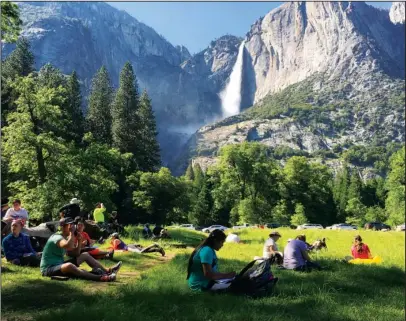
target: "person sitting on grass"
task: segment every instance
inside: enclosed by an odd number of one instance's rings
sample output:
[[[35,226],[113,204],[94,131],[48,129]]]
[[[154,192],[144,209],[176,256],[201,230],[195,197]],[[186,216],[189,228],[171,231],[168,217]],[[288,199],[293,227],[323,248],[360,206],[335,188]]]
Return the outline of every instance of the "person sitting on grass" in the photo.
[[[105,258],[108,259],[112,259],[114,255],[114,250],[108,251],[102,251],[97,248],[93,247],[96,241],[95,240],[91,240],[89,236],[86,232],[84,232],[85,227],[84,223],[81,219],[80,217],[75,218],[75,219],[77,230],[77,232],[81,235],[82,239],[82,246],[81,253],[88,252],[93,258],[97,259],[101,259]],[[75,249],[74,248],[70,249],[67,249],[67,252],[68,256],[73,256],[71,252]],[[77,239],[75,243],[75,248],[79,245],[78,244]]]
[[[187,269],[187,278],[189,287],[193,290],[200,291],[215,291],[227,289],[231,284],[230,282],[221,282],[222,279],[231,279],[236,276],[236,272],[222,273],[218,272],[217,256],[215,252],[221,249],[225,241],[226,237],[225,233],[220,230],[214,230],[209,235],[202,243],[197,246],[190,256]]]
[[[11,233],[3,239],[2,244],[6,259],[13,264],[17,265],[26,266],[39,267],[40,261],[41,253],[36,253],[32,248],[29,236],[21,232],[23,225],[22,220],[14,220],[11,224]]]
[[[5,225],[2,229],[2,235],[3,237],[7,235],[11,232],[11,224],[13,220],[21,220],[21,221],[23,225],[28,227],[28,218],[29,218],[27,210],[25,208],[21,207],[21,202],[19,199],[15,199],[12,204],[13,204],[13,207],[9,208],[6,213],[2,220],[5,224]]]
[[[119,238],[119,234],[114,232],[111,236],[111,249],[115,250],[116,251],[128,251],[137,253],[141,254],[146,253],[151,253],[156,252],[161,253],[162,256],[165,256],[165,252],[163,248],[156,243],[154,243],[154,244],[144,248],[144,247],[138,244],[126,244]]]
[[[142,229],[142,234],[143,238],[147,239],[152,237],[153,235],[151,230],[149,226],[149,224],[145,224],[143,230]]]
[[[283,264],[283,268],[298,271],[311,271],[313,268],[321,271],[321,267],[316,263],[311,261],[311,259],[308,253],[308,247],[306,243],[306,239],[305,235],[299,235],[295,239],[290,241],[286,246],[284,250]]]
[[[82,236],[78,233],[75,238],[75,231],[74,220],[69,217],[60,220],[61,232],[53,234],[48,240],[44,248],[41,261],[40,268],[42,275],[50,277],[55,276],[69,276],[83,279],[106,282],[114,281],[122,263],[121,261],[119,262],[111,268],[106,268],[103,266],[88,253],[81,253],[82,243]],[[84,261],[92,268],[95,273],[91,273],[78,268]],[[72,254],[74,257],[68,261],[64,261],[64,256],[68,248],[74,248]],[[76,249],[74,247],[74,243],[76,239],[78,242]]]
[[[281,238],[281,234],[276,231],[274,231],[269,234],[269,238],[265,241],[263,249],[263,258],[268,258],[266,259],[274,258],[276,263],[279,265],[283,265],[283,255],[282,253],[278,251],[277,241]]]
[[[351,249],[352,256],[351,260],[352,258],[356,259],[358,258],[361,259],[372,259],[372,256],[369,248],[367,244],[363,243],[362,239],[360,235],[356,235],[354,239],[354,243]]]

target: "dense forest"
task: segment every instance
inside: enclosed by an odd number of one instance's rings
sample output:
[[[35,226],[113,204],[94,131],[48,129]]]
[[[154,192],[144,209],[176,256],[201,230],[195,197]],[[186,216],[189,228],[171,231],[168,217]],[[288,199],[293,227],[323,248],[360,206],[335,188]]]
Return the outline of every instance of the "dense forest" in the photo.
[[[2,2],[2,39],[16,43],[16,49],[2,62],[1,81],[1,97],[2,103],[1,120],[2,142],[1,157],[2,197],[20,198],[33,219],[50,220],[58,217],[58,209],[74,197],[80,198],[84,210],[91,211],[97,202],[103,202],[109,211],[118,210],[122,223],[136,223],[145,222],[166,224],[188,222],[198,225],[275,222],[296,225],[311,221],[325,225],[345,221],[357,225],[376,220],[386,222],[392,225],[404,222],[405,200],[405,148],[390,150],[376,150],[382,175],[364,181],[354,163],[358,160],[361,166],[368,151],[354,146],[345,150],[340,156],[343,165],[335,176],[329,167],[302,156],[291,156],[282,167],[277,153],[258,143],[248,143],[226,146],[220,150],[218,163],[204,172],[198,164],[190,164],[183,177],[174,177],[167,168],[161,167],[156,125],[151,101],[146,91],[140,93],[132,66],[128,61],[121,70],[118,88],[113,88],[106,68],[102,66],[94,76],[90,94],[83,104],[80,82],[74,70],[68,76],[48,63],[39,70],[34,70],[34,58],[27,40],[18,36],[20,24],[17,7],[9,2]]]

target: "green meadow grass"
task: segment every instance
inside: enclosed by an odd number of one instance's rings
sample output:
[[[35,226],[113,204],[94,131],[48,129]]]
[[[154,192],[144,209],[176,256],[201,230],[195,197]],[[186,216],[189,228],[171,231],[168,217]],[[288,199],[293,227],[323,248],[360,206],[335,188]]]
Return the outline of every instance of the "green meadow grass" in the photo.
[[[350,254],[352,240],[356,233],[349,231],[314,230],[305,232],[309,242],[321,237],[326,237],[328,249],[311,255],[325,267],[326,271],[303,273],[273,269],[274,273],[280,279],[272,296],[256,300],[228,295],[215,295],[207,293],[194,293],[189,290],[185,279],[187,260],[192,248],[179,249],[172,246],[179,244],[194,246],[204,237],[203,233],[184,230],[171,230],[172,240],[162,243],[171,260],[163,261],[158,254],[139,255],[135,254],[116,254],[116,260],[123,260],[123,267],[120,271],[117,282],[107,284],[87,281],[71,280],[64,282],[41,277],[38,269],[14,267],[6,264],[12,271],[2,274],[2,320],[86,320],[90,321],[117,320],[203,320],[207,321],[292,320],[330,321],[353,320],[401,321],[405,319],[404,307],[405,301],[405,234],[400,232],[383,232],[359,231],[373,253],[383,258],[383,264],[363,266],[343,263],[338,260]],[[218,253],[220,271],[240,270],[257,255],[261,255],[263,242],[270,230],[247,229],[237,232],[245,244],[226,244]],[[288,229],[277,229],[283,235],[278,244],[281,251],[289,238],[293,238],[300,232]],[[138,238],[138,229],[129,232],[131,239]],[[135,240],[145,245],[150,242]],[[103,261],[108,266],[115,262]]]

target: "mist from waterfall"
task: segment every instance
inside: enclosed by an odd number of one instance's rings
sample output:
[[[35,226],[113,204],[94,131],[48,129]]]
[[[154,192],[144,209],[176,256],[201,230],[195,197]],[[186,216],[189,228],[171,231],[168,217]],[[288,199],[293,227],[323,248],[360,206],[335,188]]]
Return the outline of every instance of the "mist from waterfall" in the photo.
[[[244,51],[245,39],[241,44],[239,48],[237,59],[234,66],[230,76],[229,81],[224,90],[220,94],[221,101],[222,105],[222,114],[223,118],[224,118],[239,114],[240,110],[241,98],[242,80],[243,68],[243,55]]]

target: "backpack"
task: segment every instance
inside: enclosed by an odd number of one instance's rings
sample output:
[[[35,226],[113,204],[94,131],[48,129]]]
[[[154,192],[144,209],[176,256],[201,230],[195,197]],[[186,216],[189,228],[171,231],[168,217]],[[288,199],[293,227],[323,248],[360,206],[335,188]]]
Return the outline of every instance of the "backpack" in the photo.
[[[249,263],[236,277],[231,284],[229,289],[232,293],[241,295],[245,295],[253,297],[261,297],[267,295],[273,287],[277,282],[279,278],[275,278],[271,270],[272,258],[270,259],[260,260],[255,260]]]

